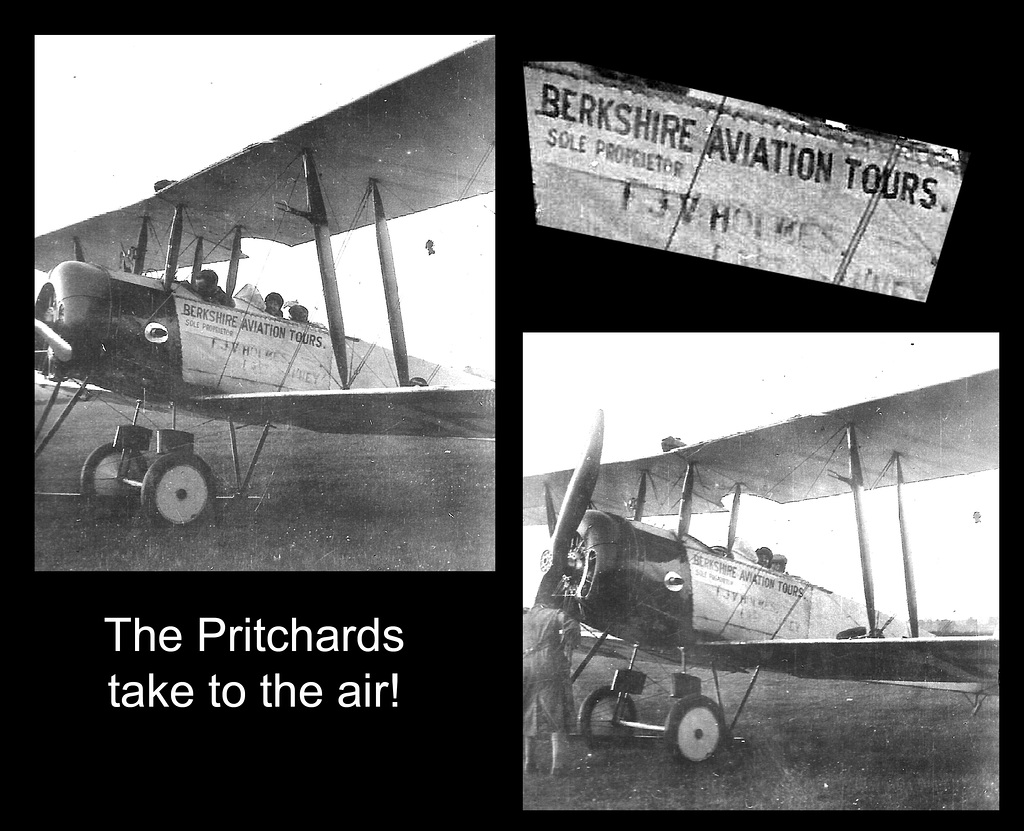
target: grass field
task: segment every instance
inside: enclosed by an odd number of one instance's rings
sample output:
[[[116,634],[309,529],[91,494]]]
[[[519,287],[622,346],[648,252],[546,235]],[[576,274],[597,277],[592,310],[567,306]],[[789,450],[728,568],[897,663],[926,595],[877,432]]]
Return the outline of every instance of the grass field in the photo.
[[[491,570],[494,566],[494,442],[432,438],[335,436],[282,427],[271,431],[252,481],[251,494],[268,498],[231,507],[217,520],[186,528],[155,528],[138,516],[124,518],[95,513],[78,500],[36,498],[35,567],[39,570],[322,570]],[[78,493],[81,466],[91,450],[112,440],[116,425],[131,421],[132,407],[113,407],[101,400],[80,404],[35,463],[35,491]],[[209,464],[227,493],[235,480],[226,424],[179,413],[176,427],[196,434],[196,450]],[[242,476],[259,439],[259,427],[238,429]],[[169,415],[151,413],[139,422],[151,428],[171,426]],[[37,419],[42,408],[37,394]]]
[[[735,729],[737,740],[702,765],[686,766],[667,760],[661,738],[636,738],[612,747],[589,750],[580,736],[571,737],[572,771],[563,778],[524,773],[524,809],[995,809],[999,807],[999,697],[989,698],[974,718],[967,698],[958,694],[853,682],[812,681],[763,671]],[[671,702],[664,685],[674,667],[639,661],[637,667],[649,675],[647,691],[637,701],[640,722],[663,724]],[[626,661],[597,656],[574,685],[578,704],[595,688],[610,683],[614,667],[626,666]],[[750,676],[719,674],[727,723],[733,718]],[[701,668],[693,672],[704,679],[703,694],[716,698],[711,673]],[[549,764],[549,745],[541,741],[541,766]]]

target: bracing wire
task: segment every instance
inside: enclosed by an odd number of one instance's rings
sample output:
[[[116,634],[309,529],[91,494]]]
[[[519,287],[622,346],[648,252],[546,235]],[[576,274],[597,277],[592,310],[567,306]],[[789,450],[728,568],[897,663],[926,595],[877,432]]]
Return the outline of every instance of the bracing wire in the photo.
[[[478,176],[481,169],[493,150],[495,145],[494,141],[492,141],[486,152],[481,159],[469,180],[459,199],[464,199],[466,195]]]
[[[897,137],[885,163],[883,171],[883,178],[878,189],[872,194],[844,252],[840,263],[832,282],[837,285],[841,284],[845,278],[846,272],[865,233],[885,189],[885,183],[892,172],[895,158],[904,140],[902,137]]]
[[[669,250],[690,197],[706,155],[707,149],[725,104],[727,97],[723,96],[719,103],[707,137],[704,142],[699,158],[689,185],[681,201],[681,205],[672,230],[665,245],[663,250]]]

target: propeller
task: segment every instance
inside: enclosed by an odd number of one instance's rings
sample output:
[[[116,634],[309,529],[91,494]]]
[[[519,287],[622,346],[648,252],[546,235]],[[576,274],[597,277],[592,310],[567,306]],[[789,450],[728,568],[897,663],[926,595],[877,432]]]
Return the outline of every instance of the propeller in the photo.
[[[550,556],[551,567],[547,569],[538,591],[538,600],[550,597],[561,578],[567,572],[567,558],[573,534],[584,517],[594,491],[600,470],[600,459],[603,442],[604,422],[603,411],[598,410],[591,431],[589,441],[581,462],[574,471],[551,535],[549,552],[544,561]]]
[[[71,345],[59,335],[54,330],[38,319],[35,319],[35,331],[48,345],[53,351],[54,357],[61,362],[68,363],[72,360],[73,352]]]

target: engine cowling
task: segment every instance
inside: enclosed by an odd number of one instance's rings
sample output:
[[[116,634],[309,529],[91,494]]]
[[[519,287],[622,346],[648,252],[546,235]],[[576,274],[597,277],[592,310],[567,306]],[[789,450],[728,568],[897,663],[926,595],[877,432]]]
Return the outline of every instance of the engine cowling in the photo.
[[[111,277],[103,267],[83,262],[69,261],[60,264],[52,270],[36,301],[36,317],[66,341],[72,348],[76,365],[84,365],[97,356],[102,342],[108,336],[111,319]]]
[[[692,583],[685,548],[670,532],[591,509],[585,514],[569,552],[561,593],[576,596],[580,606],[583,623],[629,641],[660,647],[676,647],[692,642]]]

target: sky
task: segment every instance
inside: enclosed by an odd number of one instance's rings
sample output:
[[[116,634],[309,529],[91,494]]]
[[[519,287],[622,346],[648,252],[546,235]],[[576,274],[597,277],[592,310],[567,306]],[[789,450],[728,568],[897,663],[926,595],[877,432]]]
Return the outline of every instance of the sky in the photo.
[[[476,36],[35,36],[36,235],[148,198],[158,179],[182,179],[260,140],[269,139],[488,37]],[[494,378],[494,243],[495,199],[492,193],[389,222],[409,353],[460,369],[471,366]],[[391,346],[373,226],[333,239],[339,285],[347,334]],[[313,244],[290,248],[265,241],[245,240],[237,285],[254,282],[263,294],[274,290],[309,307],[312,320],[326,321]],[[424,249],[427,238],[435,242],[433,257]],[[225,281],[227,263],[214,266]],[[36,271],[36,292],[45,277]]]
[[[999,367],[997,334],[952,334],[852,333],[524,334],[524,475],[576,467],[596,409],[605,410],[604,462],[660,453],[660,439],[671,434],[691,444],[806,414],[831,409]],[[998,471],[914,484],[905,488],[920,617],[986,618],[998,615]],[[757,547],[764,544],[789,558],[789,572],[864,602],[851,497],[845,495],[784,506],[745,495],[740,507],[739,536]],[[894,488],[881,488],[866,495],[865,502],[878,609],[907,617]],[[536,561],[548,542],[546,528],[524,528],[524,605],[531,605],[539,574]],[[710,545],[725,544],[729,514],[696,515],[690,532]]]

